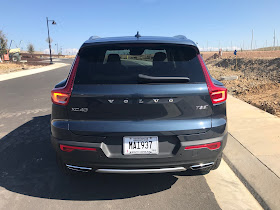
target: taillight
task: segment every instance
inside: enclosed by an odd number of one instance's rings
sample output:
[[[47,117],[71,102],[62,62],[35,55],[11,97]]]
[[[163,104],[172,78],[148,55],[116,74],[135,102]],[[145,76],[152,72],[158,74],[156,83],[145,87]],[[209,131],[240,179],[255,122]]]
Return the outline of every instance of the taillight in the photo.
[[[51,98],[53,103],[55,104],[62,105],[66,106],[68,104],[71,94],[73,87],[74,82],[78,66],[80,57],[78,55],[73,63],[73,64],[67,79],[65,87],[55,88],[51,91]]]
[[[200,145],[189,146],[185,147],[185,150],[199,149],[204,148],[208,148],[210,150],[215,150],[220,148],[221,144],[221,142],[214,142],[216,143],[212,143]]]
[[[70,96],[70,94],[66,93],[62,93],[53,91],[51,92],[52,94],[52,99],[53,103],[61,105],[66,105],[68,103]]]
[[[65,152],[71,152],[75,150],[88,151],[96,151],[96,148],[82,147],[71,146],[65,145],[60,144],[60,149]]]
[[[208,89],[211,99],[212,103],[215,104],[217,104],[226,101],[227,97],[227,90],[225,87],[216,85],[213,83],[209,73],[203,60],[201,56],[202,55],[198,55],[198,58],[200,62],[206,81]]]

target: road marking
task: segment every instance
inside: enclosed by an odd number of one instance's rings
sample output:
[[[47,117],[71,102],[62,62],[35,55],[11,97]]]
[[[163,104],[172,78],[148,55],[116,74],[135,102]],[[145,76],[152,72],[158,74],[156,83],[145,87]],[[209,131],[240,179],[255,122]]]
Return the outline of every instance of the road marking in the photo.
[[[46,66],[41,68],[26,70],[24,70],[16,72],[4,74],[0,75],[0,81],[3,81],[20,77],[26,76],[43,72],[52,70],[66,66],[70,65],[71,64],[60,63],[56,63],[49,66]]]
[[[214,194],[217,201],[221,209],[236,209],[240,210],[245,209],[250,209],[257,210],[263,208],[259,204],[243,184],[236,176],[226,163],[222,160],[220,167],[216,170],[211,171],[209,174],[205,175],[206,180],[210,188]]]

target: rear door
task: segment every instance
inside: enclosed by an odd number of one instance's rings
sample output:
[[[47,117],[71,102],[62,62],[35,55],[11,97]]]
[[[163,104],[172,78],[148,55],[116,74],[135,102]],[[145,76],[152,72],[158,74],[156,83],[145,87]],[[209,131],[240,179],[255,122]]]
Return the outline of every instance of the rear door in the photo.
[[[120,44],[116,45],[110,45],[94,46],[83,49],[79,52],[80,60],[71,96],[67,109],[69,120],[69,129],[76,134],[87,135],[115,135],[127,133],[154,133],[158,135],[168,133],[177,135],[182,134],[191,134],[205,132],[211,127],[212,104],[201,66],[197,57],[197,52],[192,46],[164,44]],[[153,79],[142,80],[140,75],[144,75]],[[166,80],[166,77],[174,79]]]

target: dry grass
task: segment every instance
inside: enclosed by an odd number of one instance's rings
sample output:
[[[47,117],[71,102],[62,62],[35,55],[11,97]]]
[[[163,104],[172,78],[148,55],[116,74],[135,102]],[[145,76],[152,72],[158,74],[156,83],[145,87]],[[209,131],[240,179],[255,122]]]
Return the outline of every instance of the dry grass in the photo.
[[[24,65],[24,69],[23,70],[23,66],[22,64],[10,63],[0,63],[0,74],[4,74],[18,71],[30,69],[43,67],[39,65],[33,66],[35,65]]]

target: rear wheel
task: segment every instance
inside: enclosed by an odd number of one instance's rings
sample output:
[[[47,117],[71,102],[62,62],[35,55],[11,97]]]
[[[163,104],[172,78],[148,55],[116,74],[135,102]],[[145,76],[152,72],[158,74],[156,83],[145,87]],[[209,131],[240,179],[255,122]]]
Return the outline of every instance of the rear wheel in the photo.
[[[12,59],[13,62],[18,62],[19,61],[19,57],[17,56],[13,56]]]
[[[214,164],[215,165],[213,165],[210,167],[209,167],[202,169],[199,170],[200,172],[206,174],[204,173],[208,173],[212,170],[214,170],[218,168],[221,162],[222,156],[222,152],[218,157]]]

